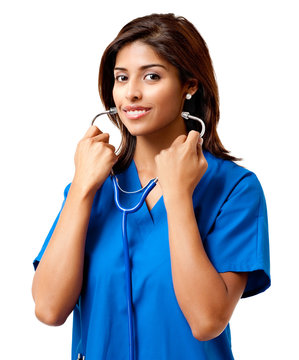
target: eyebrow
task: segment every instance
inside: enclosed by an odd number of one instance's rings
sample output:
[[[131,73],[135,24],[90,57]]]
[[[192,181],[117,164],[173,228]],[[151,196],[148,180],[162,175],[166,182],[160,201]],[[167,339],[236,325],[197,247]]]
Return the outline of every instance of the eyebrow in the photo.
[[[147,64],[149,65],[144,65],[140,67],[140,70],[145,70],[149,68],[156,67],[161,67],[165,69],[166,71],[167,69],[164,65],[160,64]],[[123,67],[115,67],[114,70],[128,71],[127,70],[127,69]]]

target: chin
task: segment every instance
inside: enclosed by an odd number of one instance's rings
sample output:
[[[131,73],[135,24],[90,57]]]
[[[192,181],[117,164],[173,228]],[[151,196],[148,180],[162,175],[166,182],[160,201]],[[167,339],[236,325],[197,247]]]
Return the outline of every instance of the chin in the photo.
[[[140,128],[132,127],[127,128],[127,129],[132,136],[144,136],[149,135],[155,132],[155,130],[151,129]]]
[[[134,124],[124,124],[126,127],[129,133],[133,136],[147,136],[156,134],[157,135],[160,133],[164,133],[168,128],[169,124],[165,124],[161,123],[157,124],[151,123],[151,124],[144,122],[146,121],[143,122],[139,121],[141,122],[137,122]]]

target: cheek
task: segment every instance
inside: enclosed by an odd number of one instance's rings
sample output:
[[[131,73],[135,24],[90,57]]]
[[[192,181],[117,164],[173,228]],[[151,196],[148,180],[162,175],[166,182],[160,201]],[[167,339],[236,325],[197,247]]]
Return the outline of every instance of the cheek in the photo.
[[[116,92],[115,87],[113,87],[112,94],[113,99],[115,104],[117,103],[117,90]]]
[[[181,89],[177,87],[172,87],[172,88],[162,91],[161,90],[159,102],[164,108],[171,109],[173,113],[177,111],[175,110],[181,107],[182,100],[182,96]]]
[[[165,84],[165,83],[160,86],[154,86],[151,88],[147,89],[147,91],[143,93],[145,94],[146,93],[148,98],[152,100],[153,102],[166,105],[171,104],[176,104],[181,102],[182,94],[182,87],[175,83],[171,83]]]
[[[112,95],[115,105],[116,105],[120,104],[123,98],[123,92],[124,92],[122,88],[118,86],[114,86],[112,90]]]

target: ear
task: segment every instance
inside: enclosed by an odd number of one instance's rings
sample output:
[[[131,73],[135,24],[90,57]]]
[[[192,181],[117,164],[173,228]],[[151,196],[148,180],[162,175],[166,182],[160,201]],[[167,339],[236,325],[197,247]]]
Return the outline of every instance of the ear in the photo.
[[[188,80],[187,81],[184,87],[186,95],[188,93],[190,93],[192,95],[194,95],[198,89],[198,85],[199,83],[197,79],[193,78]]]

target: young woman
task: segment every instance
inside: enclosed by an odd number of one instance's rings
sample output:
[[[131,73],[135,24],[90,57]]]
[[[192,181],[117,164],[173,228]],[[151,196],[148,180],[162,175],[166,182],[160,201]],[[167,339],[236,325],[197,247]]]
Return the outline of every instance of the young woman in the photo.
[[[233,359],[230,338],[229,321],[240,298],[258,294],[270,286],[267,216],[264,196],[259,181],[253,173],[233,162],[237,158],[231,157],[220,141],[216,129],[219,118],[219,103],[217,86],[207,46],[195,27],[183,17],[176,17],[172,14],[155,14],[134,20],[125,26],[103,54],[99,76],[100,96],[106,109],[116,106],[117,114],[109,116],[122,132],[121,150],[116,155],[114,146],[109,144],[109,135],[101,132],[96,126],[91,126],[78,145],[75,156],[76,169],[72,183],[66,187],[63,205],[34,264],[36,269],[32,289],[38,318],[48,325],[62,325],[73,310],[73,336],[72,359],[83,358],[89,360],[104,359],[109,360],[128,359],[133,350],[136,360],[214,359]],[[122,215],[115,203],[111,170],[116,174],[121,189],[132,192],[146,185],[150,179],[158,177],[158,183],[149,194],[140,210],[127,216],[127,230],[132,277],[134,349],[129,348],[128,321],[122,228]],[[140,194],[128,194],[120,192],[120,199],[125,208],[131,207],[140,199]],[[206,130],[203,141],[199,135],[201,128],[199,121],[182,118],[182,110],[204,120]]]

